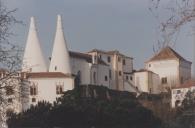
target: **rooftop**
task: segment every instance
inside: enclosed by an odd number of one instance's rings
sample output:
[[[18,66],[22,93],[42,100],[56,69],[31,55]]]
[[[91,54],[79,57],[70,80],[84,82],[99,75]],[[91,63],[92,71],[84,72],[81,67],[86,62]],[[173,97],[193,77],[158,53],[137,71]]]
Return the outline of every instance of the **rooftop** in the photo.
[[[76,58],[83,59],[89,63],[92,63],[92,55],[87,54],[83,53],[70,51],[70,53],[69,51],[70,57]],[[98,58],[98,64],[105,65],[107,65],[106,62],[105,63],[102,59]]]
[[[145,69],[141,69],[136,71],[135,72],[135,73],[140,72],[151,72],[149,73],[157,74],[149,70]]]
[[[69,78],[74,76],[71,74],[66,74],[59,72],[35,72],[31,73],[26,73],[26,77],[29,78]],[[24,76],[24,73],[23,74]]]
[[[112,55],[117,54],[124,57],[128,58],[133,59],[133,58],[125,55],[121,53],[117,50],[106,51],[97,49],[94,49],[88,52],[89,53],[96,52],[106,54]]]
[[[170,47],[168,46],[164,48],[162,50],[156,54],[151,58],[146,62],[148,62],[152,61],[165,60],[173,59],[177,59],[191,63],[192,62],[188,61],[185,59]]]
[[[191,79],[186,81],[182,84],[181,83],[178,87],[172,88],[174,89],[185,88],[189,88],[195,86],[195,79]]]

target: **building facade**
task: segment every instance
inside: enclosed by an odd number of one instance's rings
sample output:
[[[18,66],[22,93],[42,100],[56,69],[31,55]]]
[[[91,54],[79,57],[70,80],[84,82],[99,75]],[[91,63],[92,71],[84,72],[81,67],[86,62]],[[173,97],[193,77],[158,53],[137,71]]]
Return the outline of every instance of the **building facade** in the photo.
[[[92,50],[91,52],[83,53],[78,52],[70,51],[68,49],[67,43],[65,39],[62,22],[62,17],[58,14],[57,20],[57,24],[55,37],[53,47],[52,54],[50,58],[50,64],[46,64],[44,58],[40,45],[40,42],[38,38],[37,29],[35,24],[35,20],[32,16],[26,46],[23,59],[23,63],[22,67],[23,75],[25,82],[24,86],[28,86],[28,91],[27,91],[29,95],[27,99],[22,99],[22,103],[23,111],[27,109],[32,105],[36,105],[40,101],[47,101],[52,103],[67,90],[71,90],[77,86],[82,85],[96,85],[105,86],[111,89],[123,91],[128,91],[137,92],[137,89],[133,85],[133,58],[125,56],[117,51],[108,51]],[[36,52],[34,51],[39,50]]]
[[[170,89],[177,86],[181,84],[185,81],[191,79],[191,62],[188,61],[181,56],[177,53],[171,48],[169,47],[164,47],[160,52],[155,55],[145,63],[145,69],[146,69],[155,73],[159,75],[160,79],[160,82],[164,89],[168,88]]]
[[[185,82],[177,87],[173,88],[171,91],[172,96],[171,97],[171,104],[172,108],[174,108],[182,105],[182,102],[185,98],[188,91],[193,91],[191,92],[195,91],[195,81],[193,80],[189,80]]]
[[[141,69],[141,70],[135,72],[134,75],[134,80],[135,78],[134,83],[136,84],[134,84],[137,89],[142,92],[154,94],[157,94],[161,92],[162,90],[160,84],[160,79],[158,74],[154,73],[151,71],[149,71],[145,69]]]
[[[133,86],[133,58],[126,56],[118,51],[117,50],[113,51],[104,51],[95,49],[87,53],[93,56],[95,57],[93,58],[98,58],[104,61],[109,67],[109,85],[111,89],[123,91],[128,91],[128,88],[132,88],[130,87]],[[129,91],[131,91],[130,89]]]

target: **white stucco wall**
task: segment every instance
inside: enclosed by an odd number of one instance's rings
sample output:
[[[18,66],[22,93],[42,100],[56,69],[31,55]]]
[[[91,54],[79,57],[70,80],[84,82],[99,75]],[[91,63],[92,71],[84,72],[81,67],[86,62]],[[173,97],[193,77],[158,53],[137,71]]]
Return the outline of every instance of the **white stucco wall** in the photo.
[[[91,65],[83,59],[76,58],[72,58],[71,56],[70,61],[73,75],[74,73],[76,76],[79,70],[81,73],[81,84],[90,84],[90,75]]]
[[[167,78],[167,84],[162,85],[165,87],[173,87],[179,84],[179,61],[177,60],[161,60],[157,61],[153,61],[146,63],[146,69],[151,71],[159,75],[160,79],[160,82],[162,78],[165,77]]]
[[[148,72],[136,72],[135,75],[135,85],[140,91],[145,92],[149,92],[148,83]]]
[[[56,99],[57,97],[62,96],[57,94],[56,93],[56,84],[57,86],[60,82],[61,84],[59,85],[63,85],[63,89],[64,91],[71,90],[74,88],[74,79],[72,78],[33,78],[29,79],[30,84],[28,85],[30,88],[30,85],[34,84],[36,85],[38,90],[38,94],[34,96],[29,95],[29,101],[28,103],[24,103],[23,110],[24,110],[30,107],[30,105],[35,105],[39,102],[37,101],[47,101],[51,103],[53,103]],[[32,98],[36,98],[36,102],[32,102]]]
[[[103,85],[109,88],[110,87],[109,80],[109,66],[99,65],[98,66],[98,85]],[[107,77],[107,80],[104,78]]]
[[[157,94],[161,92],[161,90],[159,82],[159,76],[156,74],[151,72],[145,71],[141,72],[136,72],[134,73],[135,79],[135,85],[140,91],[150,93]]]

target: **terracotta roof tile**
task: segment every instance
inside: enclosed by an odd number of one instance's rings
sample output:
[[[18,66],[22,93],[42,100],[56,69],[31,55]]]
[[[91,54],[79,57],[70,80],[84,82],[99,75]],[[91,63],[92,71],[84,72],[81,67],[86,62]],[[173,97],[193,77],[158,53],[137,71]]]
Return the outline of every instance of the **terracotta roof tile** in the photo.
[[[145,69],[141,69],[136,71],[135,70],[135,74],[137,72],[149,72],[154,74],[157,74],[149,70]]]
[[[96,52],[112,55],[115,54],[117,54],[124,57],[132,59],[134,58],[130,57],[129,57],[121,53],[117,50],[107,51],[96,49],[94,49],[90,51],[87,53]]]
[[[170,47],[166,46],[168,47],[163,48],[159,53],[155,55],[150,59],[148,59],[150,60],[146,62],[152,61],[163,60],[173,59],[177,59],[189,62],[190,61],[188,61],[181,56],[175,51]]]
[[[66,74],[59,72],[37,72],[33,73],[26,73],[26,77],[29,78],[69,78],[74,76],[71,74]],[[24,76],[24,73],[22,73],[23,75],[21,76]]]
[[[70,53],[69,51],[70,57],[83,59],[87,61],[88,63],[92,63],[92,55],[87,54],[83,53],[70,51]],[[103,60],[99,58],[98,63],[98,64],[107,65]]]
[[[185,82],[177,87],[172,88],[174,89],[184,88],[188,88],[194,86],[195,86],[195,80],[193,79],[192,79],[185,81]]]

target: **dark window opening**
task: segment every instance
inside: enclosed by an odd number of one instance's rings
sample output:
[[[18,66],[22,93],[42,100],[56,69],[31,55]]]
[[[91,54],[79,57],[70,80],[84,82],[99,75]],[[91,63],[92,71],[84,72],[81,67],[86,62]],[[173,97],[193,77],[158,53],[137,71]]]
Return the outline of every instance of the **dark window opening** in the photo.
[[[163,84],[167,84],[167,77],[163,77],[161,80],[162,85]]]
[[[36,98],[32,98],[32,102],[36,102]]]
[[[112,62],[111,61],[111,57],[109,55],[107,58],[108,63]]]
[[[127,60],[123,59],[123,65],[126,65],[126,61]]]
[[[121,70],[120,72],[119,70],[119,76],[123,75],[122,74]]]
[[[129,80],[129,78],[130,77],[126,76],[126,80]]]
[[[105,81],[108,81],[108,77],[106,75],[105,77]]]
[[[133,80],[133,78],[134,77],[130,76],[130,80]]]
[[[56,88],[56,94],[63,94],[63,85],[57,85]]]
[[[75,86],[77,87],[81,85],[81,71],[78,71],[75,79]]]
[[[109,77],[111,80],[112,77],[112,73],[110,69],[109,71]]]
[[[122,61],[121,60],[120,56],[119,58],[118,56],[118,62]]]
[[[37,88],[36,86],[35,86],[31,86],[30,89],[30,95],[37,95],[37,91],[38,93]]]
[[[55,72],[57,70],[57,66],[55,66]]]

